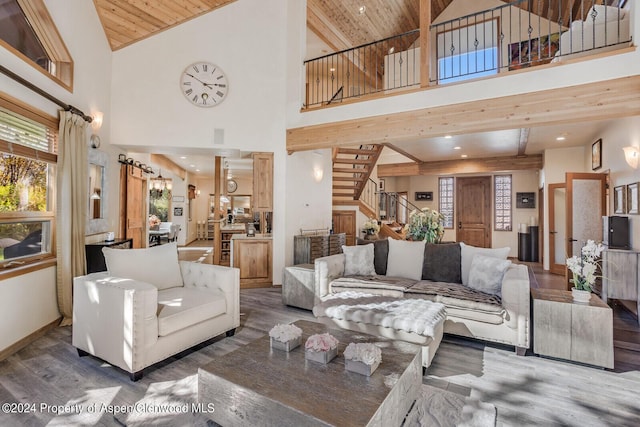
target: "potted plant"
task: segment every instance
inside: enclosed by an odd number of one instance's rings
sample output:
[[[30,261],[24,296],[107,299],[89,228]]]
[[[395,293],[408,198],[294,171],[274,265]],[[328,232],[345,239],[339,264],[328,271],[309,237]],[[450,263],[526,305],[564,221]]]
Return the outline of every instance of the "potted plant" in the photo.
[[[296,326],[291,324],[277,324],[269,332],[271,348],[288,352],[298,347],[301,343],[302,330]]]
[[[382,360],[382,353],[380,348],[374,344],[370,343],[350,343],[346,348],[344,352],[345,362],[345,369],[354,372],[364,375],[369,376],[377,369]]]
[[[420,210],[413,210],[410,214],[409,221],[405,226],[405,235],[407,240],[424,241],[431,243],[439,243],[444,235],[444,225],[443,227],[444,216],[437,211],[429,208],[424,208]]]
[[[372,218],[369,218],[363,225],[363,230],[365,233],[365,239],[368,240],[375,240],[378,232],[379,232],[380,228],[378,221]]]
[[[337,350],[338,340],[327,332],[323,334],[315,334],[310,336],[305,343],[305,359],[325,364],[329,363],[337,354]]]
[[[576,302],[590,302],[591,294],[596,278],[596,273],[598,266],[598,260],[602,251],[604,248],[602,244],[597,244],[592,240],[588,240],[586,244],[581,249],[580,256],[575,255],[567,259],[566,264],[572,273],[573,278],[569,281],[575,285],[572,289],[573,300]]]

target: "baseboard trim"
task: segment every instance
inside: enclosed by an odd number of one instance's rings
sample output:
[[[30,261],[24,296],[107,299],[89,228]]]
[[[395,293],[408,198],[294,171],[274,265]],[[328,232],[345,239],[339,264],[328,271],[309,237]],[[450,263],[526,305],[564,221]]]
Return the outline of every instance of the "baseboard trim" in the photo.
[[[0,361],[4,360],[44,335],[49,331],[57,326],[61,322],[62,317],[60,317],[46,325],[40,328],[27,336],[21,339],[10,346],[0,351]]]

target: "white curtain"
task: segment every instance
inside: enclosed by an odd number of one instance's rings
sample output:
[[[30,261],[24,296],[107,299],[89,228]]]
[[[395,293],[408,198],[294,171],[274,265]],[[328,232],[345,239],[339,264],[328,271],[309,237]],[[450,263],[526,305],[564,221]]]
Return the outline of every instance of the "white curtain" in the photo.
[[[62,316],[61,326],[70,325],[72,321],[72,291],[73,277],[84,275],[86,270],[85,249],[85,227],[88,205],[88,153],[86,131],[87,122],[81,117],[68,111],[61,111],[58,142],[57,192],[56,213],[57,280],[57,297],[59,310]]]

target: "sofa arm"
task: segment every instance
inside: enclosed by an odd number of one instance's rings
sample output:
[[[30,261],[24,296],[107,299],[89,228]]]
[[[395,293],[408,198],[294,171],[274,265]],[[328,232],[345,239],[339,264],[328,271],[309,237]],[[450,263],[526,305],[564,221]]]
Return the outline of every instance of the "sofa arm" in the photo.
[[[502,303],[507,312],[505,323],[511,328],[517,330],[517,347],[530,348],[530,282],[528,268],[526,265],[516,264],[512,264],[505,273],[502,284]]]
[[[240,326],[240,301],[239,297],[240,281],[240,274],[238,268],[192,262],[188,261],[180,261],[180,267],[184,285],[186,287],[191,287],[206,288],[220,291],[225,295],[227,306],[227,313],[233,317],[234,328]]]
[[[156,287],[148,283],[134,280],[110,276],[106,273],[93,273],[88,275],[73,278],[74,290],[72,345],[132,373],[142,370],[145,365],[145,349],[155,344],[158,338],[157,309],[158,292]]]
[[[320,298],[330,294],[330,283],[335,279],[344,275],[345,267],[345,254],[336,254],[315,259],[314,263],[315,275],[315,293]]]

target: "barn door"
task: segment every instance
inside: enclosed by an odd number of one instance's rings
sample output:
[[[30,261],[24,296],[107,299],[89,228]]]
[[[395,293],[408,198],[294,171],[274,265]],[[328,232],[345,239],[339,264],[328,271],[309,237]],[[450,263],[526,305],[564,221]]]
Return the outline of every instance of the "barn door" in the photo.
[[[121,203],[120,221],[121,235],[133,239],[132,248],[137,248],[148,247],[147,236],[146,201],[147,182],[142,170],[131,165],[121,165],[121,195],[120,199]]]

